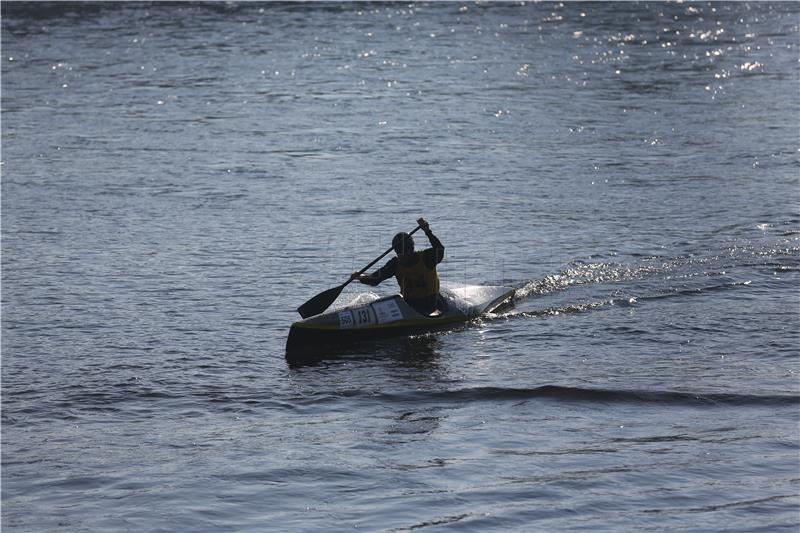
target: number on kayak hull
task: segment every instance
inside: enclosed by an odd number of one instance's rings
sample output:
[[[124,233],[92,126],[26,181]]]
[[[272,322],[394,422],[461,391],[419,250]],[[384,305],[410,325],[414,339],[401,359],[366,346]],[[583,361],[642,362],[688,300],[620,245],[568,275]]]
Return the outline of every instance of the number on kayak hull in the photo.
[[[359,328],[401,320],[404,318],[400,308],[395,299],[376,302],[369,305],[353,309],[338,312],[339,329],[346,329]]]
[[[354,323],[352,311],[348,310],[338,313],[339,323],[340,329],[351,329]]]

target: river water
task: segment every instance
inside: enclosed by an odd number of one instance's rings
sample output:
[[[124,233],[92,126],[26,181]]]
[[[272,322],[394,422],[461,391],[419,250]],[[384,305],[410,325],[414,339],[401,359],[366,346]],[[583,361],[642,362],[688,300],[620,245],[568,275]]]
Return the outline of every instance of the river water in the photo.
[[[799,91],[800,3],[697,3],[35,4],[2,3],[2,527],[8,531],[792,531],[800,528],[800,274]],[[445,284],[502,284],[516,288],[516,307],[446,333],[355,347],[317,365],[289,367],[283,349],[297,305],[337,284],[387,248],[394,232],[412,230],[422,215],[447,247],[440,273]],[[350,285],[336,305],[362,297],[369,287]],[[391,279],[373,291],[388,295],[397,289]]]

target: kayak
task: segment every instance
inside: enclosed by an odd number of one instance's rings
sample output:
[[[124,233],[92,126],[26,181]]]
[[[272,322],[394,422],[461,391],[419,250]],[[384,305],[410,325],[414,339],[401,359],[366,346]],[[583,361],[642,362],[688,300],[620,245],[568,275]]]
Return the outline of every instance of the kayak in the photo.
[[[510,304],[515,294],[515,289],[499,286],[465,286],[456,288],[440,290],[446,307],[428,316],[421,314],[408,305],[399,294],[384,297],[368,303],[355,305],[293,323],[290,329],[286,347],[286,359],[290,362],[300,362],[312,355],[318,356],[353,342],[375,340],[393,337],[417,335],[448,328],[498,310]]]
[[[286,347],[286,359],[290,362],[301,362],[313,354],[317,356],[354,342],[382,339],[392,337],[416,335],[449,328],[495,311],[510,304],[515,294],[515,289],[499,286],[464,286],[451,289],[443,288],[441,292],[445,307],[428,316],[421,314],[408,305],[399,294],[380,298],[374,301],[350,306],[293,323],[290,329]]]

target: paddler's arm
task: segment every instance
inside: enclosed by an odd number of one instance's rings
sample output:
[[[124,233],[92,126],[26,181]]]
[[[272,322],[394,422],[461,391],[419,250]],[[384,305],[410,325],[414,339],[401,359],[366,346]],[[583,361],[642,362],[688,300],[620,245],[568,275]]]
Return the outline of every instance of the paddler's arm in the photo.
[[[351,279],[360,281],[362,284],[366,284],[372,286],[376,286],[385,280],[395,275],[397,259],[393,258],[382,267],[371,274],[365,274],[359,275],[357,271],[351,275]]]
[[[417,221],[420,227],[428,238],[432,247],[423,252],[424,261],[429,268],[433,268],[443,260],[445,247],[437,237],[432,232],[428,223],[424,218],[421,218]]]

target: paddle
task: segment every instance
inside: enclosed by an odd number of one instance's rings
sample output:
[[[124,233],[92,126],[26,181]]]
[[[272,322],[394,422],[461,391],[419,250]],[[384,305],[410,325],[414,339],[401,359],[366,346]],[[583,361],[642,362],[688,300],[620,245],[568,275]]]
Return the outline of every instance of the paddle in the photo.
[[[306,302],[297,309],[302,318],[307,318],[311,316],[319,314],[326,310],[338,297],[342,291],[353,279],[351,278],[342,284],[336,287],[327,290],[317,295]],[[393,250],[392,246],[382,254],[357,273],[361,275]],[[408,234],[411,235],[421,228],[418,226]]]

